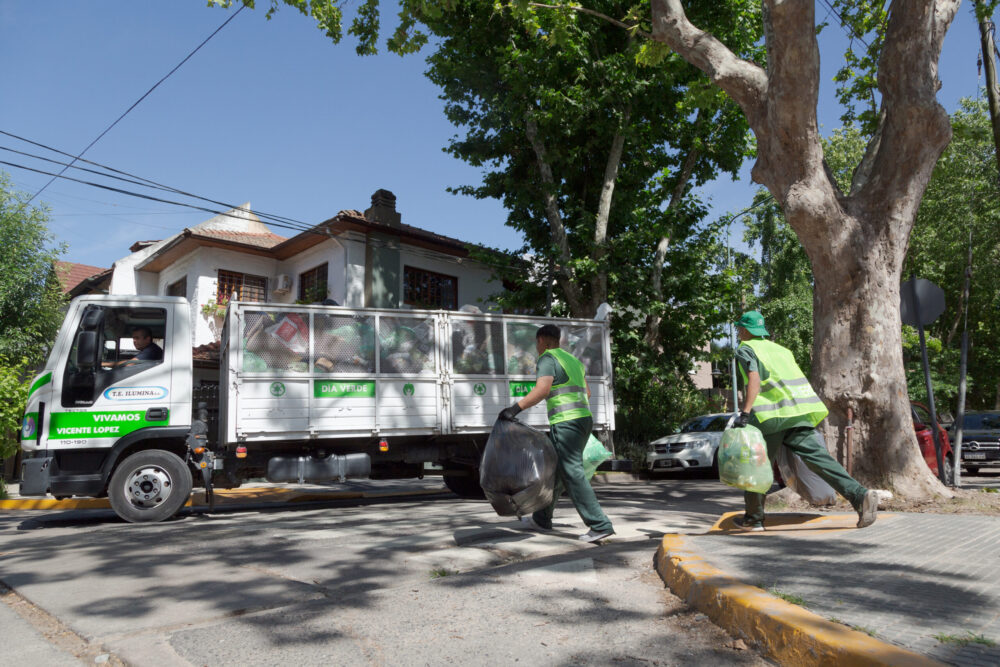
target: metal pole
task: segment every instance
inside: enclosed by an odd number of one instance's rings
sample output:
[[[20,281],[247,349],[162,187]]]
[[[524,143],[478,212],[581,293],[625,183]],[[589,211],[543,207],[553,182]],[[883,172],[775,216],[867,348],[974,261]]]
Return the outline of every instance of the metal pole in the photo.
[[[942,447],[939,434],[931,379],[929,370],[929,366],[924,329],[922,321],[920,305],[916,289],[916,280],[915,275],[911,274],[910,287],[914,306],[915,318],[917,322],[925,381],[928,398],[928,405],[932,422],[931,426],[933,439],[935,447],[938,470],[938,475],[943,484],[946,484],[942,454]]]
[[[729,341],[731,346],[732,354],[730,366],[733,402],[733,412],[739,412],[740,408],[738,400],[736,360],[735,356],[736,352],[736,345],[733,322],[734,316],[733,308],[731,301],[730,306],[729,331]],[[727,268],[731,268],[731,224],[734,218],[732,216],[727,224]]]
[[[961,344],[959,390],[955,432],[955,440],[953,448],[954,466],[954,487],[961,487],[961,472],[963,431],[967,383],[968,329],[967,325],[969,304],[972,263],[972,230],[970,226],[967,262],[963,294],[964,314],[963,331]]]
[[[740,407],[738,402],[737,383],[737,379],[736,360],[735,356],[736,348],[733,325],[730,321],[730,340],[733,351],[733,355],[731,361],[731,375],[734,412],[740,412]]]

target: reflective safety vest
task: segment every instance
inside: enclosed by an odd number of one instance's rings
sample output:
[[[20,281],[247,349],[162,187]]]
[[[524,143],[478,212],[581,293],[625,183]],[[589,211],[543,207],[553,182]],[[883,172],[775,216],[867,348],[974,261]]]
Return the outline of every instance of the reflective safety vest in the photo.
[[[549,423],[554,424],[571,420],[592,416],[586,391],[585,374],[585,367],[576,357],[560,348],[555,348],[544,351],[541,356],[552,355],[568,376],[568,381],[563,384],[552,386],[546,402]]]
[[[821,399],[817,396],[788,349],[765,339],[753,339],[740,344],[749,346],[768,372],[768,379],[761,379],[761,390],[752,407],[752,412],[760,423],[773,418],[808,417],[814,427],[828,415],[828,411]],[[748,380],[745,369],[740,365],[740,371],[745,387]]]

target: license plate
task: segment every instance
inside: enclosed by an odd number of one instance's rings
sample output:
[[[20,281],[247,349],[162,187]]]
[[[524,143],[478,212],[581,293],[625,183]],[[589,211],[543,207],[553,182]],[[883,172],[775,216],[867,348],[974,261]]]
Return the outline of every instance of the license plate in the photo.
[[[666,459],[659,462],[660,467],[670,468],[671,467],[675,467],[678,465],[678,461],[673,459]]]
[[[986,452],[963,452],[963,460],[986,460]]]

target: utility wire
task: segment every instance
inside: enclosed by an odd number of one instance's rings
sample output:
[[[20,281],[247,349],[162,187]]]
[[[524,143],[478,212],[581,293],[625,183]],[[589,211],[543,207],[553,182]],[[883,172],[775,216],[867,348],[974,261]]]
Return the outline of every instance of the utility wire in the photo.
[[[857,35],[847,24],[843,17],[831,4],[828,0],[821,0],[824,5],[839,19],[841,26],[845,31],[847,35],[853,39],[857,39],[867,48],[871,48],[869,44],[860,36]]]
[[[237,216],[230,213],[188,203],[160,198],[115,187],[58,174],[6,161],[0,159],[0,164],[41,174],[52,176],[54,180],[59,178],[126,195],[152,201],[174,205],[232,218],[243,219],[241,216]],[[306,228],[296,225],[292,225],[281,222],[271,221],[272,225],[300,232],[311,232],[326,235],[323,231],[316,230],[316,225]]]
[[[123,113],[83,150],[75,157],[73,161],[60,172],[52,177],[43,187],[34,194],[22,205],[22,209],[27,206],[50,185],[58,178],[78,159],[90,149],[161,84],[182,66],[243,10],[247,5],[243,5],[225,21],[210,35],[169,72],[155,84]]]
[[[86,160],[81,159],[80,162],[97,165],[106,170],[132,177],[118,176],[101,171],[73,165],[68,163],[4,146],[0,146],[0,150],[70,168],[139,186],[171,192],[231,209],[239,208],[234,205],[193,194],[118,170]],[[248,211],[269,222],[298,226],[304,230],[315,226],[308,223],[283,216],[275,215],[253,210]],[[63,169],[56,177],[62,177],[66,169]],[[59,153],[66,154],[54,149],[48,149]],[[1,130],[0,133],[9,134]]]

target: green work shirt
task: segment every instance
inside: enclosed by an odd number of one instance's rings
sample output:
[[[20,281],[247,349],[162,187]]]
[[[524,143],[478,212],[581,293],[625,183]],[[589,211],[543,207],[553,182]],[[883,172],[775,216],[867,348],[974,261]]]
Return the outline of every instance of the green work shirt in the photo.
[[[536,378],[540,378],[550,376],[554,378],[553,382],[553,386],[557,386],[568,382],[569,378],[567,373],[552,355],[544,355],[537,361]]]
[[[760,422],[755,414],[751,413],[751,422],[766,435],[793,428],[802,427],[814,427],[808,415],[785,418],[776,417]],[[736,359],[747,376],[752,372],[757,372],[762,382],[770,376],[767,369],[759,359],[751,347],[742,344],[736,351]],[[742,390],[746,391],[745,385]]]

